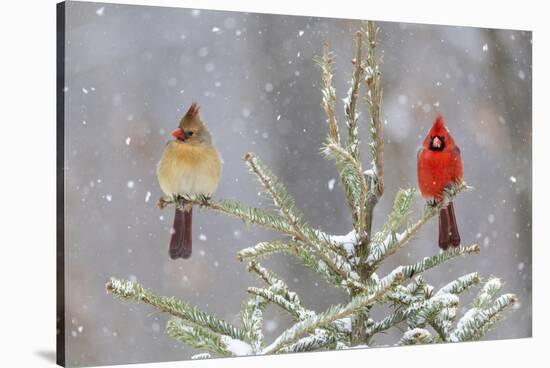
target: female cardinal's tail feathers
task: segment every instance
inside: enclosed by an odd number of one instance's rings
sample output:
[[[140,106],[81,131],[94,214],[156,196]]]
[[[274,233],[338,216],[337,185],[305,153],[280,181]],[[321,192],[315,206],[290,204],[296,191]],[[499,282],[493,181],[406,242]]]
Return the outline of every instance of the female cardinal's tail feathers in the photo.
[[[192,206],[187,209],[182,209],[176,208],[171,238],[169,245],[169,254],[172,259],[176,259],[179,257],[186,259],[190,257],[192,252]]]

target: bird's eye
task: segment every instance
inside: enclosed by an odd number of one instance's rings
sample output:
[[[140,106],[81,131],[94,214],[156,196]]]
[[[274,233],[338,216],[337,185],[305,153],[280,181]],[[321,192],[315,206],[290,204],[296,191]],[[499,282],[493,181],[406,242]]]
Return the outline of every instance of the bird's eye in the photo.
[[[185,132],[185,136],[188,138],[192,136],[193,136],[194,132],[190,131],[186,131],[188,132]]]

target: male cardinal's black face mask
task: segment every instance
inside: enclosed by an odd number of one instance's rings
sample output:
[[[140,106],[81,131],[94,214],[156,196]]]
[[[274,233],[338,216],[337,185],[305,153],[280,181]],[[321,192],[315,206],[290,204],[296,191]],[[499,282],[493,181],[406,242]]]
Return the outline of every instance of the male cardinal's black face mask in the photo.
[[[429,149],[433,151],[440,151],[444,150],[445,146],[445,137],[439,136],[435,136],[431,138],[430,142]]]

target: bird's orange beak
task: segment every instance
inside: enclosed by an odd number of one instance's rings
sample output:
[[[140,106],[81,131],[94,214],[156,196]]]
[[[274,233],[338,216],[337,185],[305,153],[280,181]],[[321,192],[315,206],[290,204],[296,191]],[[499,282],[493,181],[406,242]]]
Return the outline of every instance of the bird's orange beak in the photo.
[[[177,139],[182,140],[186,139],[185,138],[185,134],[184,136],[182,129],[179,127],[172,131],[171,135]]]

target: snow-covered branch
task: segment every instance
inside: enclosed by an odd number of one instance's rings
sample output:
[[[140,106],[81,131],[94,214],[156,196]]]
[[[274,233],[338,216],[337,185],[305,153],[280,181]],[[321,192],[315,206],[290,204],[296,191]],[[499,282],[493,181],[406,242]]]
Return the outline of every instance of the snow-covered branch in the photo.
[[[388,289],[403,279],[403,273],[398,270],[392,273],[385,278],[381,280],[373,292],[367,295],[359,295],[355,297],[347,304],[343,306],[332,306],[327,311],[295,324],[284,332],[270,345],[265,348],[262,353],[267,354],[277,352],[284,347],[293,343],[318,328],[324,327],[339,319],[349,316],[358,311],[372,304],[384,296]]]
[[[115,278],[111,278],[106,285],[106,290],[121,300],[132,300],[151,305],[160,311],[181,319],[190,324],[206,329],[218,334],[227,335],[239,339],[244,339],[244,335],[243,331],[227,322],[180,301],[173,297],[158,296],[137,283],[132,282]]]
[[[474,300],[470,309],[466,311],[460,320],[458,321],[456,329],[451,333],[450,340],[454,342],[463,341],[479,340],[493,327],[496,322],[502,318],[502,312],[508,307],[512,305],[517,301],[517,297],[513,294],[506,294],[502,295],[493,301],[494,296],[502,287],[501,281],[497,278],[490,278],[484,285]]]
[[[404,231],[396,234],[392,233],[381,242],[372,244],[371,252],[367,261],[373,268],[384,259],[393,254],[406,245],[425,224],[438,213],[440,209],[448,205],[449,201],[452,201],[459,193],[472,189],[464,181],[454,186],[447,189],[444,194],[444,199],[434,206],[428,205],[425,208],[422,217]]]
[[[376,55],[377,38],[378,30],[372,21],[367,21],[364,32],[366,35],[367,48],[366,65],[366,75],[365,82],[367,90],[366,99],[368,109],[370,117],[370,123],[371,143],[370,141],[371,153],[374,164],[373,170],[375,174],[375,188],[374,193],[378,199],[382,196],[384,189],[383,149],[384,144],[383,141],[382,130],[383,124],[381,120],[382,98],[381,73]]]

